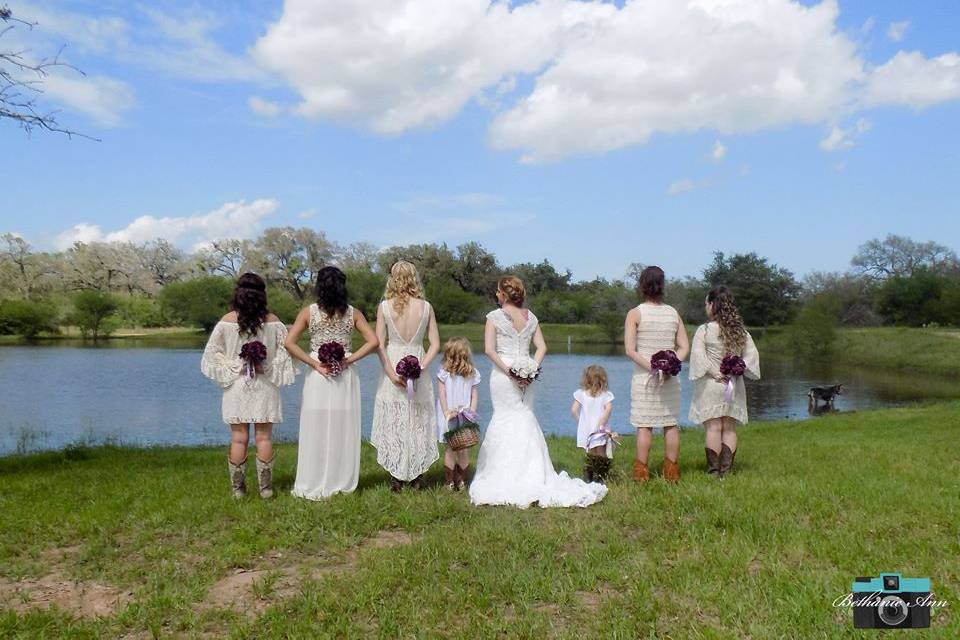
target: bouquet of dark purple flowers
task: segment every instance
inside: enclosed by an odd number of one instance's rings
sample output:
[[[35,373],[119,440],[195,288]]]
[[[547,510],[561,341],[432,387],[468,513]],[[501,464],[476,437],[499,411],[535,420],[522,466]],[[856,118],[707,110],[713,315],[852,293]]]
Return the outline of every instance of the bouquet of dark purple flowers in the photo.
[[[746,365],[744,361],[740,356],[729,354],[723,358],[720,367],[720,373],[727,378],[725,394],[725,401],[729,403],[732,400],[735,387],[735,379],[745,373],[746,369]]]
[[[676,376],[681,372],[682,364],[674,351],[670,350],[662,350],[653,354],[650,359],[651,369],[651,373],[656,372],[661,379],[665,376]]]
[[[239,356],[244,362],[243,374],[247,376],[251,379],[255,377],[257,370],[267,358],[267,348],[261,341],[251,341],[244,344],[241,348]]]
[[[332,341],[323,344],[318,348],[317,355],[317,360],[321,363],[330,366],[330,376],[338,376],[343,370],[343,362],[345,358],[345,351],[343,347],[339,342]]]
[[[399,377],[405,381],[407,388],[408,397],[412,398],[414,394],[414,381],[418,379],[422,372],[421,364],[416,356],[411,355],[407,355],[400,360],[396,366],[396,372]]]

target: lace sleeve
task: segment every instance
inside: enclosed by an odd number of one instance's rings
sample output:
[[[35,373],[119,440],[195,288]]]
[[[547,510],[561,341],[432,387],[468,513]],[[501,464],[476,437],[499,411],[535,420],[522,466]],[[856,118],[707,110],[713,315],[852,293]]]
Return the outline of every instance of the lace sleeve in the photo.
[[[759,354],[751,335],[747,333],[743,356],[746,367],[745,377],[754,380],[758,380],[761,376],[760,369]]]
[[[274,334],[275,346],[275,350],[273,358],[269,364],[266,371],[269,381],[277,387],[290,385],[295,382],[296,370],[292,358],[286,350],[284,344],[287,334],[287,330],[285,325],[279,322],[274,324],[275,328]]]
[[[242,362],[238,355],[228,354],[222,323],[218,323],[211,334],[203,353],[201,361],[201,372],[224,389],[228,388],[239,378],[242,367]]]
[[[690,353],[689,377],[692,381],[706,376],[710,368],[709,360],[706,351],[705,339],[706,325],[700,325],[694,335]]]

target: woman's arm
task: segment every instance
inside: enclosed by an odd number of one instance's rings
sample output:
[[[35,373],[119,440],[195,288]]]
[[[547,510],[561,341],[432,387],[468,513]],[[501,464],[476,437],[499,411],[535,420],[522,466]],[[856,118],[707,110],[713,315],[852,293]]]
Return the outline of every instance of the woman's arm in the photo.
[[[533,341],[536,348],[534,359],[537,363],[540,367],[548,352],[547,346],[543,336],[541,328],[538,324],[533,337]]]
[[[688,336],[683,321],[678,317],[679,324],[676,336],[676,346],[677,344],[676,354],[679,360],[684,361],[690,353],[690,345]]]
[[[645,358],[638,353],[636,349],[637,343],[637,332],[640,321],[639,312],[635,309],[631,309],[626,316],[624,327],[624,344],[625,356],[646,371],[650,371],[651,367],[649,358]]]
[[[379,344],[379,340],[362,313],[358,309],[354,308],[353,316],[354,318],[354,327],[360,334],[364,341],[363,345],[344,360],[344,364],[348,366],[360,360],[368,355],[378,348]]]
[[[427,369],[432,361],[440,351],[440,340],[439,333],[434,311],[432,305],[429,312],[428,329],[428,348],[425,354],[422,366],[423,369]]]
[[[330,373],[330,367],[309,356],[298,344],[298,340],[307,328],[309,323],[310,307],[303,309],[299,312],[284,341],[283,345],[287,352],[294,358],[306,364],[316,371],[326,376]]]
[[[488,318],[485,325],[484,336],[485,353],[495,366],[505,374],[509,376],[509,369],[496,352],[496,326],[493,320]]]
[[[406,384],[396,373],[394,364],[390,362],[389,358],[386,351],[387,341],[387,332],[386,319],[383,314],[387,312],[384,309],[383,305],[379,305],[377,309],[376,331],[377,345],[377,353],[385,374],[396,386],[405,388]]]

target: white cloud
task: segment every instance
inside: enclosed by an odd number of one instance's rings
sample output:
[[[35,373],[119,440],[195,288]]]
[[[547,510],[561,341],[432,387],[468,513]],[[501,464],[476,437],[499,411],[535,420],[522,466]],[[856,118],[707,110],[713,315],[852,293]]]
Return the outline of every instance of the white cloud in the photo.
[[[229,238],[251,238],[258,232],[263,219],[275,213],[278,207],[277,201],[272,199],[259,199],[249,203],[245,201],[230,202],[215,210],[194,216],[156,218],[150,215],[140,216],[122,229],[106,233],[97,225],[81,223],[58,235],[54,242],[57,249],[64,249],[76,242],[129,242],[140,243],[162,238],[179,245],[194,248],[205,245],[214,240]]]
[[[900,42],[904,37],[906,32],[910,25],[910,20],[904,20],[906,21],[894,22],[889,25],[887,32],[887,37],[894,42]]]
[[[43,82],[44,98],[51,98],[89,117],[101,126],[116,126],[122,123],[123,113],[135,105],[136,99],[133,89],[124,82],[104,76],[83,76],[72,73],[68,70],[50,74]]]
[[[711,157],[715,162],[719,162],[723,161],[727,153],[727,149],[719,140],[715,141],[715,142],[711,151]]]
[[[673,182],[667,187],[667,195],[672,197],[680,194],[692,191],[696,188],[696,186],[693,180],[688,178],[684,178]]]
[[[266,117],[275,117],[281,113],[282,109],[277,103],[264,99],[258,96],[251,96],[248,100],[248,106],[254,113]]]
[[[947,53],[935,58],[927,58],[918,52],[907,52],[901,51],[886,63],[875,69],[872,73],[864,95],[864,105],[871,106],[888,104],[909,106],[916,109],[920,109],[939,103],[960,99],[960,56],[956,53]]]
[[[863,34],[867,34],[871,32],[876,25],[876,20],[872,15],[865,20],[860,29]]]
[[[819,143],[820,148],[825,151],[837,151],[850,148],[854,146],[856,139],[866,133],[871,128],[871,124],[868,120],[861,118],[850,128],[844,129],[836,125],[833,126],[828,136]]]

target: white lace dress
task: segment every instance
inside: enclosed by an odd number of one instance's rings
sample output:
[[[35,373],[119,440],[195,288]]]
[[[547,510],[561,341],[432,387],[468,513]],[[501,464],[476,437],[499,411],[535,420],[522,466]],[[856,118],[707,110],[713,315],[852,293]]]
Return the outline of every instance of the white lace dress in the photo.
[[[478,456],[475,476],[469,490],[471,502],[476,505],[512,505],[523,509],[536,502],[542,507],[586,507],[599,501],[606,495],[607,487],[599,483],[587,483],[564,472],[555,472],[542,431],[533,410],[538,381],[523,391],[504,373],[494,366],[490,379],[493,416],[486,430]],[[524,329],[517,331],[504,311],[497,309],[486,316],[496,325],[496,347],[498,355],[508,367],[530,359],[530,344],[538,323],[537,318],[530,312]]]
[[[355,366],[350,366],[337,377],[327,377],[310,368],[305,380],[301,408],[296,477],[292,491],[292,495],[313,500],[319,500],[340,492],[351,493],[358,484],[360,464],[361,439],[360,385]],[[309,330],[311,354],[315,359],[320,346],[329,342],[339,342],[348,356],[352,351],[351,339],[354,328],[353,308],[349,307],[342,316],[329,316],[314,303],[310,308]]]
[[[208,340],[201,359],[201,371],[203,375],[217,383],[223,390],[222,407],[222,419],[225,424],[276,423],[282,422],[282,410],[279,387],[291,384],[295,381],[295,371],[292,360],[283,346],[287,333],[285,325],[281,321],[265,322],[254,336],[240,334],[239,325],[234,322],[220,321],[214,328]],[[252,378],[244,374],[245,361],[240,358],[240,351],[245,342],[260,341],[267,347],[267,357],[262,366],[263,370]]]
[[[413,399],[409,397],[406,389],[398,387],[382,372],[376,396],[370,443],[377,449],[377,462],[395,478],[404,481],[411,481],[426,472],[439,457],[436,435],[436,417],[433,385],[428,371],[423,371],[421,377],[415,382]],[[414,355],[422,362],[424,355],[423,343],[430,316],[430,304],[425,302],[419,327],[410,339],[404,339],[395,326],[388,303],[383,301],[380,312],[386,317],[388,332],[386,350],[389,361],[393,367],[405,356]]]
[[[736,379],[732,400],[727,402],[725,396],[726,385],[716,381],[713,376],[719,373],[721,361],[727,355],[720,334],[720,326],[715,322],[710,322],[699,327],[692,341],[690,361],[690,379],[695,381],[692,400],[689,412],[689,419],[697,424],[707,420],[722,417],[731,417],[742,423],[746,423],[748,419],[745,384],[743,378],[760,379],[760,370],[759,355],[751,336],[748,332],[742,357],[747,367],[744,375]]]
[[[680,411],[680,382],[677,376],[669,376],[662,379],[638,365],[634,365],[634,373],[631,380],[631,407],[630,422],[635,427],[664,427],[677,425]],[[677,350],[676,337],[680,324],[679,315],[673,307],[663,304],[642,303],[637,308],[640,318],[640,322],[637,328],[637,353],[648,359],[655,353],[662,350]]]

